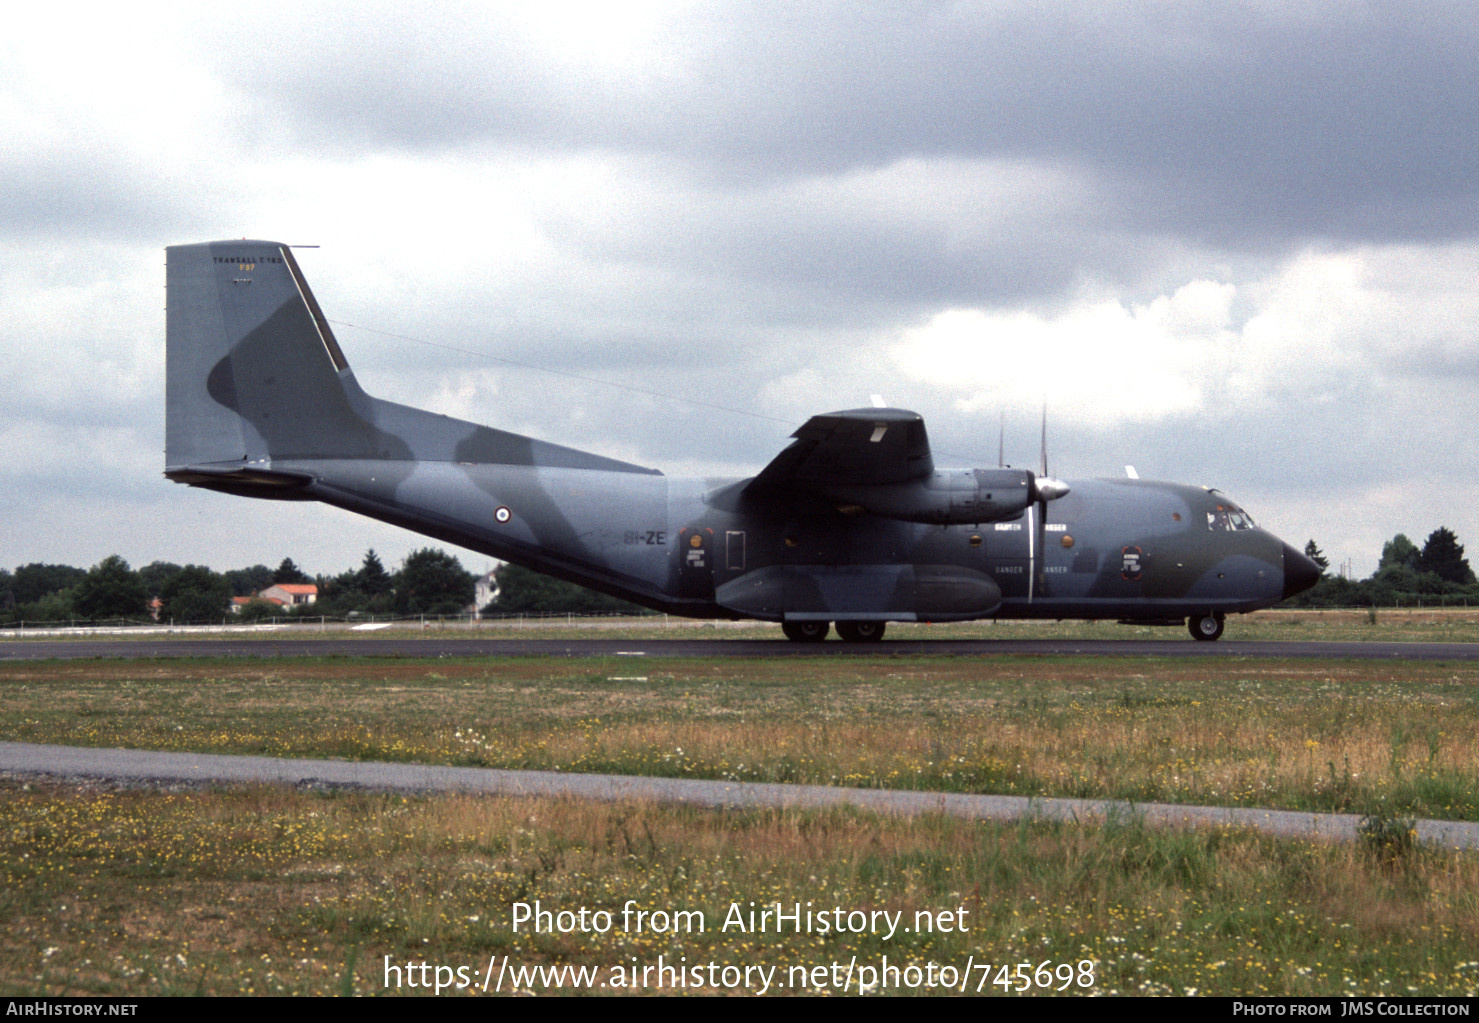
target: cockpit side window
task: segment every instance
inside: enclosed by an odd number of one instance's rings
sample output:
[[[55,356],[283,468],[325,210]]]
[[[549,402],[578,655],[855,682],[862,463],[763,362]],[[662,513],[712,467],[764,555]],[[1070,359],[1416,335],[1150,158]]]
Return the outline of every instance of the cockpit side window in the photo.
[[[1249,515],[1241,509],[1231,504],[1218,504],[1215,509],[1206,513],[1208,529],[1212,531],[1239,531],[1255,529],[1256,525]]]

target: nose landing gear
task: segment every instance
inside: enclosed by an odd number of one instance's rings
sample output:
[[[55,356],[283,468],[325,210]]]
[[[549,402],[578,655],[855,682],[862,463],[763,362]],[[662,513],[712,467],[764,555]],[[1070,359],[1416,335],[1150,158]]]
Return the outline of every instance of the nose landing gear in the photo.
[[[1222,614],[1209,612],[1201,615],[1194,615],[1188,618],[1187,623],[1191,636],[1198,641],[1214,641],[1220,638],[1224,632],[1225,620]]]

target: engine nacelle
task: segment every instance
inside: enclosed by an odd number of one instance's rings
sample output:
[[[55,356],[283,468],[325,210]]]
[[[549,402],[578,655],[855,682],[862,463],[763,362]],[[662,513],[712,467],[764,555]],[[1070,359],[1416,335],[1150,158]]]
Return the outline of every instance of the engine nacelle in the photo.
[[[1025,470],[1003,469],[966,469],[962,470],[937,470],[925,478],[904,483],[883,485],[828,486],[816,490],[845,512],[860,512],[903,521],[946,525],[983,523],[1013,518],[1037,498],[1033,473]]]

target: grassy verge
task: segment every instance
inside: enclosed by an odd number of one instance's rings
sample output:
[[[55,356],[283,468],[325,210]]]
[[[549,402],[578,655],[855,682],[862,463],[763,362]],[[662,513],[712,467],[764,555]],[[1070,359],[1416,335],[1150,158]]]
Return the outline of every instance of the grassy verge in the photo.
[[[609,805],[553,800],[423,798],[250,789],[190,792],[106,791],[0,781],[0,860],[4,873],[0,985],[8,994],[297,994],[386,993],[387,963],[400,967],[404,995],[406,971],[419,962],[445,966],[479,983],[487,967],[584,966],[596,969],[593,991],[658,962],[730,965],[737,992],[759,990],[763,973],[741,980],[740,969],[773,969],[770,992],[834,990],[852,962],[851,991],[888,957],[902,986],[950,966],[969,988],[1002,995],[1000,963],[1049,964],[1049,990],[1068,978],[1067,993],[1473,995],[1479,985],[1479,858],[1406,848],[1391,856],[1367,845],[1291,842],[1234,832],[1151,832],[1128,820],[1099,828],[1040,823],[1007,825],[880,817],[855,811],[715,813],[639,804]],[[722,928],[732,909],[778,902],[829,910],[901,913],[907,930],[888,935],[883,924],[845,933],[756,933]],[[516,904],[537,901],[545,910],[612,914],[609,933],[532,933],[511,927]],[[702,913],[706,925],[659,932],[622,923],[628,902],[647,912]],[[912,928],[921,912],[952,927],[929,934]],[[510,986],[555,991],[538,977]],[[640,990],[651,994],[660,980],[649,969]]]
[[[769,661],[613,659],[577,661],[530,659],[425,662],[386,660],[75,662],[0,665],[0,738],[39,742],[727,779],[1255,806],[1479,820],[1479,665],[1473,664],[997,657],[992,659],[879,657]]]
[[[652,639],[710,637],[768,640],[781,640],[780,626],[756,621],[699,621],[661,616],[584,618],[574,617],[487,619],[479,622],[443,621],[380,623],[371,632],[359,633],[350,623],[311,619],[253,630],[231,625],[232,638],[282,639],[342,638],[347,634],[402,639],[432,633],[485,638],[553,639],[574,638]],[[1479,642],[1479,607],[1357,609],[1274,609],[1229,617],[1226,639],[1349,642]],[[1002,620],[947,624],[889,623],[888,636],[893,639],[1149,639],[1189,643],[1185,627],[1128,626],[1106,621]],[[203,626],[162,633],[156,627],[108,632],[109,638],[188,639],[220,634],[215,627]],[[0,641],[23,642],[29,639],[58,640],[39,626],[32,630],[5,630]]]

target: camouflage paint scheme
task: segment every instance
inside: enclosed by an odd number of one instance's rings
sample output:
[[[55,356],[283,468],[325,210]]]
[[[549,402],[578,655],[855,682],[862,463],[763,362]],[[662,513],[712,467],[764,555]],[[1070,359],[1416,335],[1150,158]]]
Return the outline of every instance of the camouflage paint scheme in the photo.
[[[1188,623],[1198,639],[1220,636],[1223,616],[1268,606],[1315,583],[1320,570],[1215,490],[1131,479],[1056,481],[1020,469],[936,469],[921,417],[905,410],[870,408],[831,413],[808,420],[771,464],[751,479],[669,478],[658,471],[370,397],[360,388],[288,247],[259,240],[174,246],[167,250],[167,477],[178,482],[259,498],[321,501],[670,613],[699,618],[755,618],[782,622],[792,639],[823,639],[831,622],[847,640],[878,639],[887,620],[945,621],[997,617],[1085,618]]]

